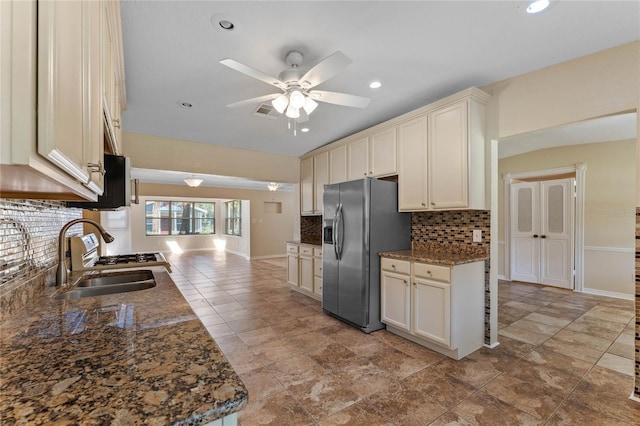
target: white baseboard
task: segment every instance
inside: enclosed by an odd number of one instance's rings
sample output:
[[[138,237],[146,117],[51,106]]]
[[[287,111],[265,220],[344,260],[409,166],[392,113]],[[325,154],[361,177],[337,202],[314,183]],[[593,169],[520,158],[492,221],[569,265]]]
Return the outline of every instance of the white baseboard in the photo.
[[[250,256],[244,253],[238,252],[233,250],[225,249],[225,252],[240,256],[248,260],[250,260]]]
[[[635,300],[635,296],[633,294],[629,294],[617,292],[613,292],[604,290],[588,288],[584,288],[582,292],[584,293],[602,296],[632,301]]]
[[[493,343],[489,345],[488,344],[484,344],[483,346],[490,349],[494,349],[496,347],[500,345],[500,343],[496,341],[496,342]]]
[[[505,275],[500,275],[500,273],[497,277],[499,280],[503,280],[508,281],[508,280]]]

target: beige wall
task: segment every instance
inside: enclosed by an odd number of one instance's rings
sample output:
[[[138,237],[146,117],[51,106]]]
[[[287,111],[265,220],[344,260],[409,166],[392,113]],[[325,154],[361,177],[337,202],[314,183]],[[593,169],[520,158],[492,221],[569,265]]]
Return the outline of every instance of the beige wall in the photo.
[[[636,140],[629,140],[543,149],[499,160],[499,173],[500,179],[506,173],[533,171],[568,166],[578,163],[587,163],[585,178],[585,226],[584,238],[585,252],[585,288],[633,295],[633,252],[635,245],[635,176],[636,172],[635,153]],[[498,191],[499,241],[504,242],[504,199],[502,181]],[[504,275],[504,245],[500,244],[499,271]],[[609,271],[608,279],[603,279],[601,270]]]
[[[299,159],[295,157],[265,153],[210,144],[173,139],[143,134],[123,132],[123,155],[131,158],[132,167],[140,168],[188,172],[247,178],[258,180],[294,183],[299,182]]]
[[[227,237],[227,249],[252,258],[279,256],[287,254],[285,241],[294,239],[294,226],[297,209],[293,192],[275,191],[265,191],[207,187],[190,188],[179,185],[168,185],[141,183],[140,188],[141,199],[179,198],[216,199],[220,200],[220,204],[216,206],[217,212],[217,238],[224,238],[221,226],[223,200],[234,199],[248,200],[249,204],[250,218],[243,217],[243,222],[251,227],[247,230],[243,227],[243,237],[249,236],[249,241],[245,238]],[[144,204],[141,200],[141,204],[132,206],[132,250],[137,251],[158,250],[167,251],[166,237],[145,237],[144,232]],[[176,236],[181,247],[185,250],[210,249],[214,247],[213,238],[206,236]],[[264,202],[281,202],[283,213],[277,214],[265,212]],[[245,204],[242,204],[246,214]]]
[[[640,93],[640,40],[627,44],[528,73],[483,87],[485,91],[492,94],[493,108],[490,107],[492,135],[496,139],[625,111],[635,110],[638,106]]]

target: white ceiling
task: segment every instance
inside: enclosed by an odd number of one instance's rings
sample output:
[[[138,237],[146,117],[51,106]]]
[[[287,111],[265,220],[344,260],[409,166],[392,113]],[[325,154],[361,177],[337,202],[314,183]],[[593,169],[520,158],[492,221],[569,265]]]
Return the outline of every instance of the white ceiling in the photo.
[[[311,150],[471,86],[481,86],[635,40],[640,39],[640,1],[557,1],[546,12],[531,16],[522,13],[523,1],[144,1],[122,0],[122,15],[128,108],[123,115],[123,128],[127,131],[287,155],[297,157]],[[230,58],[275,77],[286,67],[284,56],[293,48],[304,54],[303,72],[335,51],[341,51],[354,61],[345,70],[317,87],[321,90],[344,92],[373,99],[365,110],[321,103],[306,124],[310,132],[293,136],[283,116],[273,120],[252,116],[257,105],[231,109],[226,104],[275,92],[272,86],[219,64],[220,59]],[[217,24],[220,19],[232,21],[236,27],[233,31],[223,31]],[[382,80],[382,88],[375,90],[367,87],[371,80]],[[192,109],[181,108],[179,102],[191,102]]]

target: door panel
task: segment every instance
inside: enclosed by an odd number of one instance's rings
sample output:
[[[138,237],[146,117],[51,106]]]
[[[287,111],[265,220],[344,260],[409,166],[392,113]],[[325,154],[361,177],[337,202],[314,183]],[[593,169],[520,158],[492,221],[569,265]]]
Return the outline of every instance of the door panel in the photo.
[[[541,253],[543,266],[539,283],[567,288],[573,288],[572,262],[573,254],[573,229],[572,225],[573,209],[573,195],[574,179],[560,179],[540,182],[542,198],[541,207]]]
[[[338,314],[338,279],[339,265],[337,257],[335,253],[334,246],[331,242],[323,241],[323,251],[322,266],[323,270],[322,285],[322,305],[323,309],[331,313]],[[340,201],[339,192],[339,185],[330,185],[325,187],[323,198],[323,228],[332,227],[337,207]]]
[[[341,256],[339,270],[338,299],[338,313],[340,317],[360,326],[366,326],[368,321],[368,307],[365,303],[368,280],[368,253],[365,249],[368,245],[368,235],[365,231],[365,217],[368,217],[368,205],[365,201],[365,194],[364,187],[369,184],[367,180],[357,180],[340,184],[340,203],[342,207],[342,225],[339,230],[341,245]]]
[[[512,214],[511,225],[511,279],[529,282],[538,282],[540,262],[539,231],[539,203],[538,186],[537,182],[531,183],[516,183],[511,185],[511,210]]]
[[[410,331],[410,295],[409,276],[387,272],[383,272],[381,284],[381,321],[406,331]]]
[[[450,328],[450,284],[424,280],[416,279],[413,287],[414,291],[413,298],[413,330],[416,335],[426,338],[449,347],[451,343]]]

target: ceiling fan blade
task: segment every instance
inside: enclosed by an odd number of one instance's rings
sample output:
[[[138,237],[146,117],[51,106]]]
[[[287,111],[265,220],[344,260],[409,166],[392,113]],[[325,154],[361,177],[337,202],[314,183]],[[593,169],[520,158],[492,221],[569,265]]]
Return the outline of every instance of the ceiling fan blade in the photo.
[[[342,93],[325,91],[315,90],[309,91],[309,96],[313,99],[317,101],[339,105],[351,107],[363,108],[367,107],[371,100],[368,98]]]
[[[276,87],[286,91],[286,84],[274,77],[255,69],[238,62],[232,59],[225,59],[218,61],[222,64],[232,69]]]
[[[272,100],[281,95],[281,93],[274,93],[276,94],[271,94],[253,98],[248,99],[230,104],[227,105],[227,107],[234,108],[241,107],[247,105],[260,103],[266,101]]]
[[[301,78],[300,81],[303,86],[308,89],[316,86],[334,76],[348,66],[353,61],[345,55],[341,51],[337,51],[321,61],[304,74]]]

